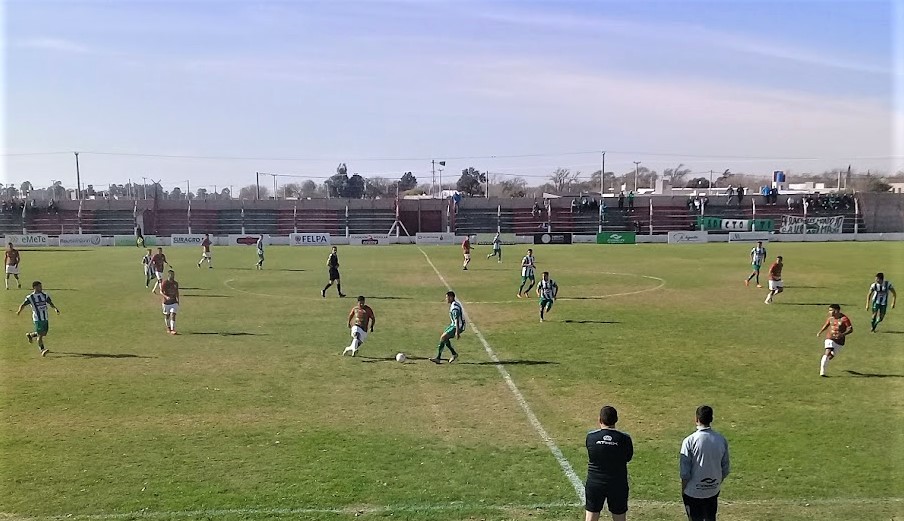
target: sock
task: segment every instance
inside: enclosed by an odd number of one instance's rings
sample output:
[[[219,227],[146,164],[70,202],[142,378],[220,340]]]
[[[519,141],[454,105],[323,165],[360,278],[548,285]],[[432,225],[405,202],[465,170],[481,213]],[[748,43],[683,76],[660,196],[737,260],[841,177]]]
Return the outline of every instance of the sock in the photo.
[[[534,287],[534,283],[532,282],[528,287],[525,293],[529,294],[531,289]]]
[[[337,293],[341,295],[342,294],[341,287],[341,283],[337,283]]]
[[[445,341],[441,341],[438,345],[437,349],[438,349],[436,357],[436,359],[440,359],[442,355],[443,350],[445,346]]]
[[[823,375],[827,372],[826,371],[827,365],[829,361],[828,355],[824,354],[821,360],[820,365],[820,374]]]
[[[332,283],[328,283],[323,289],[322,291],[325,292],[330,286],[331,288]]]
[[[871,320],[871,329],[874,330],[875,330],[878,325],[879,322],[881,322],[881,319],[878,318],[878,315]]]
[[[38,337],[38,345],[41,351],[45,350],[45,347],[43,341],[43,337]]]
[[[351,350],[355,350],[357,349],[359,345],[358,340],[357,338],[353,338],[352,342],[350,346],[353,349]]]
[[[757,273],[756,276],[756,284],[759,285],[760,283],[759,273]]]
[[[524,283],[522,283],[519,289],[519,292],[517,293],[521,294],[523,291],[524,287]]]
[[[176,322],[175,318],[172,318],[170,321],[170,329],[174,331],[175,331],[176,327]]]
[[[457,353],[455,349],[453,347],[450,339],[447,339],[446,341],[446,345],[450,351],[452,355],[457,357]]]
[[[165,325],[169,331],[170,328],[171,329],[169,318],[165,315],[164,318]]]

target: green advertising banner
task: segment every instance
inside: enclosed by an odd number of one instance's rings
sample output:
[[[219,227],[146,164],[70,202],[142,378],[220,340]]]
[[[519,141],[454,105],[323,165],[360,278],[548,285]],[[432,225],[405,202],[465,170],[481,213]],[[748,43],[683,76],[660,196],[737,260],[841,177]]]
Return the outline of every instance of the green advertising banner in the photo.
[[[771,232],[774,231],[774,219],[755,219],[752,221],[753,227],[753,231],[767,231]]]
[[[597,244],[636,244],[636,232],[604,232],[597,234]]]

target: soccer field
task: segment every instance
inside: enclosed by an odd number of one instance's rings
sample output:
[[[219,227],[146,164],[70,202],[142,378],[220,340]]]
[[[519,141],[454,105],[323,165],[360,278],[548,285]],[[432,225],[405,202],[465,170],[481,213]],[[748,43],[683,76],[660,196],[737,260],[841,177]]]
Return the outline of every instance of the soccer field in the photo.
[[[462,271],[458,246],[339,247],[344,300],[331,288],[324,300],[327,248],[268,247],[265,269],[257,272],[255,248],[214,247],[214,269],[197,268],[199,249],[166,248],[182,290],[177,337],[165,334],[159,298],[145,289],[138,248],[31,250],[22,252],[23,289],[3,292],[3,339],[0,358],[0,519],[350,519],[583,519],[574,477],[586,477],[584,438],[605,403],[619,408],[619,428],[634,436],[629,519],[684,520],[677,469],[678,444],[694,429],[694,408],[704,402],[716,409],[714,427],[730,440],[733,472],[723,487],[720,520],[904,520],[904,306],[890,312],[876,334],[870,334],[865,293],[878,270],[904,291],[904,243],[771,243],[768,256],[784,255],[786,291],[765,306],[766,289],[745,288],[751,244],[596,246],[534,246],[539,273],[547,269],[559,284],[559,298],[545,323],[538,322],[537,298],[517,299],[520,259],[528,246],[504,246],[504,263],[485,260],[486,247],[475,248],[469,271]],[[63,314],[51,316],[46,359],[23,336],[31,327],[30,310],[14,315],[33,279],[39,279]],[[824,379],[818,376],[822,339],[817,337],[830,303],[840,303],[856,329]],[[428,362],[449,319],[445,284],[454,289],[468,314],[468,330],[454,344],[462,357],[454,364]],[[355,358],[339,356],[350,340],[345,320],[358,294],[366,295],[377,316],[376,328]],[[398,351],[409,355],[406,364],[393,360]]]

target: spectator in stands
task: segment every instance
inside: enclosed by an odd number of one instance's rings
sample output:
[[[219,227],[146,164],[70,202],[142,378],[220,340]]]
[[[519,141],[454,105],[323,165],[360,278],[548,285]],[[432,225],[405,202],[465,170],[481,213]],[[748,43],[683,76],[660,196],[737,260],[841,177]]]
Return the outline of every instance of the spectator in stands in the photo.
[[[623,211],[624,209],[625,194],[623,190],[619,193],[618,200],[618,207],[620,211]]]
[[[541,211],[540,206],[536,199],[534,201],[533,207],[531,212],[533,217],[536,218],[540,217]]]
[[[741,186],[737,187],[737,192],[738,206],[741,206],[743,198],[745,193],[745,189]]]
[[[789,196],[787,200],[787,206],[789,211],[794,209],[795,201],[794,197],[793,196]]]
[[[589,209],[589,201],[586,195],[583,195],[581,199],[580,206],[580,213],[583,213],[584,211]]]
[[[453,202],[454,212],[457,213],[459,209],[460,203],[462,199],[461,193],[456,191],[453,195],[452,198]]]
[[[576,198],[573,198],[571,202],[571,212],[572,214],[575,213],[575,209],[576,209],[578,204]]]
[[[641,233],[642,229],[642,226],[640,222],[639,221],[635,221],[634,225],[635,229],[635,233]]]
[[[729,185],[726,192],[728,197],[727,204],[731,203],[734,196],[734,189],[732,185]]]
[[[633,191],[630,191],[627,196],[629,209],[632,213],[634,210],[634,203],[635,195]]]

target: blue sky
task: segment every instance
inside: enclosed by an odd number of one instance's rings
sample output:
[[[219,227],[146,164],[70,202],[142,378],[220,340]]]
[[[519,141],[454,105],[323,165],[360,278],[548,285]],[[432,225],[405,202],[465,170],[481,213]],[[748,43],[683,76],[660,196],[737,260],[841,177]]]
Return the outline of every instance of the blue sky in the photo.
[[[607,170],[628,171],[636,160],[657,170],[683,162],[697,171],[769,172],[775,168],[800,172],[845,166],[886,171],[904,168],[904,1],[695,2],[580,2],[376,1],[218,2],[52,2],[19,0],[5,4],[5,153],[81,151],[82,179],[97,185],[148,176],[173,186],[191,178],[193,187],[249,184],[258,170],[324,179],[344,160],[352,172],[393,177],[410,170],[427,182],[432,158],[447,160],[450,173],[469,167],[525,177],[534,185],[559,165],[588,173],[599,168],[600,150],[607,149]],[[75,180],[72,155],[6,155],[3,174],[5,182]],[[89,152],[216,157],[211,159],[102,155]]]

